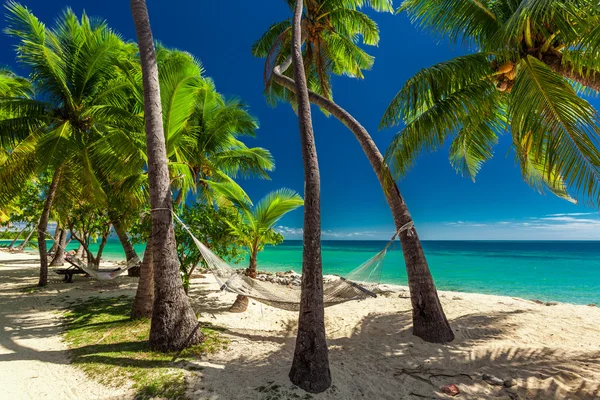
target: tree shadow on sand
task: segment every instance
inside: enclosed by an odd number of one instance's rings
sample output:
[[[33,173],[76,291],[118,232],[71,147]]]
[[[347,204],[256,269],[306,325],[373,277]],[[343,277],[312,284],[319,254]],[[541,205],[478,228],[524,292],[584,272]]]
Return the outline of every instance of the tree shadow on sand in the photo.
[[[294,351],[297,314],[290,312],[288,318],[277,331],[252,330],[252,323],[245,327],[223,331],[230,342],[227,351],[195,360],[173,363],[164,359],[146,360],[124,355],[146,350],[147,342],[124,340],[113,343],[100,342],[77,347],[76,354],[88,363],[109,366],[128,366],[149,371],[163,368],[195,371],[191,381],[190,398],[242,399],[388,399],[449,398],[439,391],[441,386],[454,382],[461,390],[461,399],[497,398],[512,399],[596,399],[600,386],[594,379],[600,368],[600,351],[586,353],[537,347],[510,346],[506,340],[517,327],[511,317],[531,311],[518,310],[485,314],[473,313],[450,320],[456,334],[456,341],[446,345],[429,344],[411,334],[411,313],[402,311],[388,314],[373,313],[366,316],[355,326],[349,337],[336,335],[335,330],[327,333],[334,386],[322,394],[309,395],[292,385],[287,376]],[[101,296],[115,296],[123,293],[132,294],[131,289],[113,281],[108,285],[86,281],[56,286],[65,290],[59,294],[41,291],[34,294],[40,305],[50,302],[65,303],[79,300],[67,298],[71,290],[84,288],[97,293],[107,291]],[[14,320],[24,312],[3,308],[11,298],[16,299],[21,293],[2,294],[0,301],[4,302],[0,317],[11,326],[19,325],[19,336],[43,337],[56,334],[61,327],[40,325],[39,321]],[[197,311],[205,315],[226,313],[230,305],[214,290],[215,286],[203,281],[194,286],[191,293]],[[89,314],[80,314],[80,327],[105,329],[112,323],[124,323],[127,316],[122,306],[99,302],[99,310],[89,309]],[[0,354],[0,361],[24,359],[46,359],[50,362],[56,362],[52,351],[26,351],[8,335],[2,335],[0,345],[10,350],[12,354]],[[480,378],[485,372],[503,379],[514,378],[516,385],[510,388],[489,385]],[[93,320],[94,313],[102,311],[123,317],[106,323]],[[20,279],[18,274],[10,279]]]
[[[510,316],[528,311],[495,312],[489,315],[473,314],[462,316],[451,321],[458,337],[453,343],[442,345],[427,343],[411,334],[411,316],[409,312],[369,315],[356,326],[351,336],[329,339],[330,360],[334,386],[324,393],[313,398],[373,398],[382,399],[451,398],[440,391],[441,386],[453,383],[460,387],[462,399],[496,398],[515,399],[595,399],[600,389],[600,385],[592,379],[600,367],[600,351],[591,353],[564,352],[545,348],[500,347],[492,349],[478,345],[506,336],[514,327],[510,320]],[[252,395],[246,398],[269,399],[301,398],[306,394],[292,385],[287,378],[294,349],[294,337],[288,338],[285,331],[256,334],[246,330],[226,330],[233,338],[231,348],[232,359],[224,358],[223,362],[201,362],[204,369],[199,380],[192,390],[194,396],[220,394],[219,382],[236,382],[235,387],[227,386],[222,398]],[[256,355],[235,350],[236,343],[244,347],[257,342],[267,342],[274,350]],[[507,379],[513,379],[515,384],[512,388],[490,385],[481,379],[484,373]],[[345,387],[335,386],[336,382],[344,382]]]

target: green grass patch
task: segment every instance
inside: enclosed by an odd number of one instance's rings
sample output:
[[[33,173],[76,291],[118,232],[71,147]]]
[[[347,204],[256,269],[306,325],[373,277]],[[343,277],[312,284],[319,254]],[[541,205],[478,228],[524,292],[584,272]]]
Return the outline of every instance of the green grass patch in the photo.
[[[140,399],[157,397],[169,399],[185,399],[187,374],[195,368],[185,369],[181,362],[176,364],[171,362],[173,355],[155,352],[150,349],[148,341],[150,326],[150,320],[131,321],[129,317],[132,304],[132,298],[125,296],[113,298],[93,298],[73,306],[66,315],[66,340],[70,347],[73,363],[81,368],[91,377],[108,386],[132,385],[136,392],[136,398]],[[195,358],[227,348],[228,342],[219,335],[217,327],[201,328],[206,340],[201,344],[185,350],[179,358]]]

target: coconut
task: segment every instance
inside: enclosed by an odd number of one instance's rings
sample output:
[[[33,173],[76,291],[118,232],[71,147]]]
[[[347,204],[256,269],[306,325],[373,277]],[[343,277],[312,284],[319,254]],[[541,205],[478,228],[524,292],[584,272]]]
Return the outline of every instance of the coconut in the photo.
[[[505,81],[501,81],[503,82],[498,82],[498,84],[496,86],[498,90],[502,92],[506,91],[508,87],[508,83]]]
[[[513,70],[514,66],[512,62],[511,63],[510,61],[505,63],[498,68],[498,72],[504,74],[509,72]]]
[[[512,70],[505,74],[506,78],[510,80],[514,80],[516,76],[516,70],[513,68]]]

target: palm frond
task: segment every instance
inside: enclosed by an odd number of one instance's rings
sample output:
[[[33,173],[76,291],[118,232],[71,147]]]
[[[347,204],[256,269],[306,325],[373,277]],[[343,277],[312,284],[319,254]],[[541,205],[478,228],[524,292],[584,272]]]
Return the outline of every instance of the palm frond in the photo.
[[[441,36],[455,42],[473,42],[482,48],[486,40],[495,35],[500,27],[501,22],[492,10],[493,0],[404,0],[397,12],[406,12],[413,23],[423,29],[428,29]]]
[[[547,180],[552,180],[552,175],[561,176],[567,186],[576,192],[575,198],[586,197],[591,204],[598,204],[600,185],[599,119],[596,110],[585,100],[577,96],[571,85],[562,77],[553,72],[550,68],[534,57],[529,56],[524,59],[513,91],[509,109],[514,140],[521,142],[527,135],[531,135],[534,153],[529,155],[535,162],[542,165],[547,174]]]
[[[294,191],[290,189],[284,188],[269,193],[259,201],[252,211],[254,229],[263,231],[271,228],[287,213],[303,205],[304,203],[303,199]]]
[[[494,72],[491,66],[486,53],[477,53],[469,55],[460,56],[448,61],[440,63],[421,70],[406,82],[402,88],[396,95],[386,110],[380,123],[380,128],[389,127],[408,122],[440,101],[467,86],[481,82],[490,77]]]
[[[447,138],[460,130],[465,123],[469,123],[478,115],[483,115],[486,111],[495,107],[497,100],[497,92],[495,86],[484,80],[465,87],[442,99],[426,110],[422,111],[409,121],[403,130],[396,135],[386,152],[386,158],[395,176],[400,177],[406,174],[415,161],[421,151],[432,151],[442,146]]]

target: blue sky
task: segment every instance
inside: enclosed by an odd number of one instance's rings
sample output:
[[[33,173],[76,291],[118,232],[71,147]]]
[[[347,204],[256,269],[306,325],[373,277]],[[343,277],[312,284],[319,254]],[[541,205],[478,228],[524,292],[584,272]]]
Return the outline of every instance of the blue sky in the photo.
[[[484,165],[475,183],[457,174],[449,164],[445,150],[422,155],[416,165],[399,184],[422,239],[569,239],[600,240],[600,219],[597,211],[566,202],[550,195],[540,195],[525,184],[510,152],[510,136],[505,134],[496,148],[494,158]],[[281,104],[274,108],[268,107],[263,96],[263,60],[253,58],[250,51],[251,45],[271,23],[290,17],[284,1],[254,2],[242,1],[204,1],[180,0],[176,2],[148,0],[151,22],[155,38],[167,46],[189,51],[201,60],[208,75],[214,79],[218,90],[226,95],[236,95],[244,100],[261,123],[257,138],[247,141],[248,145],[267,147],[276,159],[276,169],[270,181],[250,180],[240,182],[253,199],[257,200],[269,191],[284,186],[303,192],[303,174],[297,120],[289,105]],[[388,239],[394,231],[390,213],[374,173],[352,134],[334,118],[327,118],[314,109],[313,116],[322,180],[322,222],[324,239]],[[368,129],[383,152],[395,130],[377,131],[378,123],[387,105],[404,82],[419,69],[455,56],[461,49],[444,42],[438,44],[433,37],[412,27],[404,15],[373,14],[381,29],[381,41],[378,47],[368,49],[376,58],[374,69],[366,72],[364,81],[337,76],[333,81],[335,100],[350,112]],[[63,1],[23,0],[24,4],[48,25],[69,5],[79,14],[84,8],[89,15],[107,19],[111,27],[128,39],[136,38],[127,0],[83,0]],[[280,229],[289,239],[301,237],[302,211],[295,211],[281,220]],[[0,35],[0,63],[16,68],[13,39]]]

